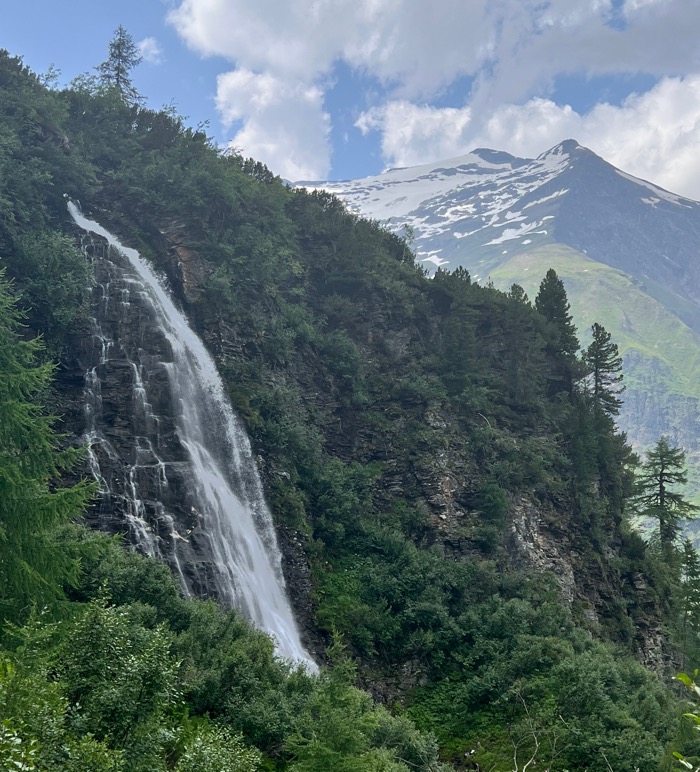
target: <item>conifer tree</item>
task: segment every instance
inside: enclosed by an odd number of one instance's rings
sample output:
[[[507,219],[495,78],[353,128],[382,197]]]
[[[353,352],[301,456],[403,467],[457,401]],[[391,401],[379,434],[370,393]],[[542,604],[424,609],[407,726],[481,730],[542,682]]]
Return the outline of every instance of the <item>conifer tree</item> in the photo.
[[[578,374],[579,366],[576,356],[580,346],[570,312],[570,306],[563,283],[554,270],[549,269],[541,283],[535,301],[535,308],[545,320],[546,353],[553,367],[549,388],[550,396],[562,391],[572,393],[574,381]]]
[[[142,60],[139,50],[132,37],[123,26],[119,24],[109,45],[109,54],[107,60],[97,67],[101,84],[106,87],[116,89],[124,101],[129,104],[135,104],[143,100],[133,85],[131,78],[131,72]]]
[[[616,344],[611,341],[611,336],[601,325],[594,323],[592,327],[593,340],[586,350],[583,357],[584,364],[590,377],[591,393],[594,409],[609,416],[618,415],[622,400],[618,397],[625,388],[621,384],[623,377],[622,372],[622,361]]]
[[[687,482],[685,467],[685,453],[681,448],[671,447],[665,437],[661,437],[653,450],[649,451],[638,479],[637,507],[641,515],[655,519],[659,524],[659,537],[662,547],[669,552],[681,529],[683,520],[697,517],[699,509],[686,500],[681,493],[673,490],[674,486],[682,485]]]
[[[40,343],[24,340],[19,334],[19,315],[8,285],[0,272],[0,455],[0,615],[12,619],[18,610],[26,608],[32,603],[44,603],[61,596],[62,584],[71,578],[74,566],[64,551],[56,548],[53,538],[56,526],[80,515],[92,490],[84,482],[71,487],[56,487],[55,482],[76,458],[75,452],[59,452],[50,417],[43,414],[39,400],[46,390],[51,376],[51,367],[36,364]]]
[[[515,301],[530,306],[530,301],[528,296],[522,286],[516,283],[511,285],[510,290],[508,294],[511,299]]]
[[[542,336],[538,317],[523,288],[517,284],[513,284],[507,296],[515,302],[508,314],[504,313],[502,322],[503,338],[501,353],[504,377],[511,395],[517,402],[532,404],[542,392],[543,381],[546,371],[544,360],[545,341]]]
[[[700,556],[693,546],[690,540],[686,539],[683,544],[681,583],[681,652],[684,658],[681,668],[686,669],[685,657],[688,657],[695,667],[698,660],[698,654],[700,650]]]
[[[580,346],[570,312],[570,308],[564,284],[553,269],[549,269],[541,283],[535,301],[535,308],[541,314],[554,330],[557,347],[562,354],[568,357],[575,357]]]

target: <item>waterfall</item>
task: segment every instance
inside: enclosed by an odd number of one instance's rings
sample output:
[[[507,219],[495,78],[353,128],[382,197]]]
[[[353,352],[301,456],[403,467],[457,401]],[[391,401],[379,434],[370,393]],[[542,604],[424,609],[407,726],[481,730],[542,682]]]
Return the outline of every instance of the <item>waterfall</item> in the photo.
[[[215,595],[223,605],[237,608],[257,626],[274,637],[279,655],[316,667],[303,646],[287,596],[275,530],[246,432],[232,410],[214,361],[151,268],[134,249],[127,248],[99,224],[84,217],[77,206],[70,201],[68,211],[79,228],[106,241],[94,240],[90,248],[95,270],[92,338],[85,354],[85,439],[90,467],[101,491],[101,509],[112,518],[112,530],[128,529],[128,538],[141,552],[164,559],[178,575],[185,595]]]

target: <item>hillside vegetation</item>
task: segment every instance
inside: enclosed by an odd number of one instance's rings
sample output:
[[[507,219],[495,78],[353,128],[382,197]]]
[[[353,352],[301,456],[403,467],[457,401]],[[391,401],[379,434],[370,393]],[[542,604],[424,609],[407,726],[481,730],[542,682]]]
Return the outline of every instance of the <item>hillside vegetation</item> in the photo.
[[[614,425],[615,389],[588,387],[593,353],[582,357],[561,281],[549,273],[532,304],[518,286],[504,292],[475,284],[463,269],[426,278],[403,239],[351,214],[329,194],[290,190],[262,164],[220,151],[174,113],[148,111],[111,84],[84,78],[67,90],[50,90],[16,58],[0,54],[0,294],[0,598],[5,622],[0,657],[0,763],[22,770],[287,770],[291,771],[522,770],[531,758],[540,769],[670,770],[669,746],[692,753],[693,738],[679,720],[685,708],[667,685],[675,667],[695,667],[697,613],[681,551],[647,544],[627,526],[635,457]],[[67,216],[64,195],[74,199],[169,276],[175,295],[219,361],[234,406],[248,426],[277,523],[296,610],[325,667],[317,678],[275,658],[271,640],[211,602],[182,600],[166,568],[78,525],[94,491],[77,476],[75,358],[89,315],[89,270]]]
[[[571,301],[573,315],[583,329],[588,329],[596,321],[617,332],[615,339],[625,363],[626,403],[619,421],[631,444],[640,452],[649,448],[662,432],[666,421],[671,423],[673,435],[681,445],[688,448],[689,474],[688,494],[698,504],[700,456],[696,449],[700,388],[696,375],[699,364],[700,338],[692,326],[693,312],[686,308],[687,302],[669,290],[663,290],[648,279],[642,287],[639,281],[615,269],[563,245],[548,245],[518,255],[505,262],[492,272],[491,279],[498,288],[508,288],[515,280],[520,281],[528,292],[536,292],[540,276],[551,266],[565,282]],[[523,276],[531,277],[522,282]]]

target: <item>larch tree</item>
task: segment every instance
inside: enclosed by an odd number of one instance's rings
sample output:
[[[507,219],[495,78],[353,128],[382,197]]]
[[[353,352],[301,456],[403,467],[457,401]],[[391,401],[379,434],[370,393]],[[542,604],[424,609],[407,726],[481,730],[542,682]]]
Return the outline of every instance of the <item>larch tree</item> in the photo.
[[[637,480],[638,490],[636,501],[638,510],[641,515],[659,521],[659,537],[662,547],[669,553],[682,527],[683,521],[697,517],[700,509],[688,501],[674,488],[687,482],[685,467],[685,453],[681,448],[671,447],[665,437],[661,437],[653,450],[649,451]]]
[[[99,79],[102,85],[108,88],[117,90],[124,101],[129,104],[136,104],[143,100],[133,85],[131,78],[131,72],[143,60],[139,50],[132,37],[123,26],[119,24],[109,45],[109,54],[107,59],[96,68],[99,74]]]

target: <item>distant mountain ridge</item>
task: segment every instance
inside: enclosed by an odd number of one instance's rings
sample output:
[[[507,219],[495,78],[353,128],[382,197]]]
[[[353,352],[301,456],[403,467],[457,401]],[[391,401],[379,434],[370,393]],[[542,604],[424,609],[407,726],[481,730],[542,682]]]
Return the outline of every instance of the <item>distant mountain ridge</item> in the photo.
[[[481,148],[461,157],[423,166],[391,170],[380,175],[352,181],[296,184],[326,189],[342,198],[354,212],[379,220],[398,230],[409,226],[413,231],[419,260],[449,268],[473,265],[475,252],[488,264],[502,262],[500,255],[529,251],[544,243],[563,243],[615,268],[675,285],[686,294],[688,283],[678,281],[681,271],[690,272],[695,280],[695,300],[700,299],[700,270],[691,263],[700,242],[700,203],[684,198],[619,170],[573,140],[566,140],[535,159],[517,158],[507,153]]]
[[[516,281],[533,296],[546,269],[553,266],[564,279],[582,340],[593,321],[601,322],[612,333],[624,355],[627,390],[621,423],[635,446],[642,450],[662,434],[687,448],[693,459],[696,490],[700,490],[700,204],[620,170],[570,138],[534,159],[518,158],[504,152],[482,148],[446,161],[390,171],[356,181],[296,183],[333,192],[355,212],[384,222],[390,229],[410,237],[418,259],[428,270],[466,268],[476,281],[490,281],[504,289]]]

